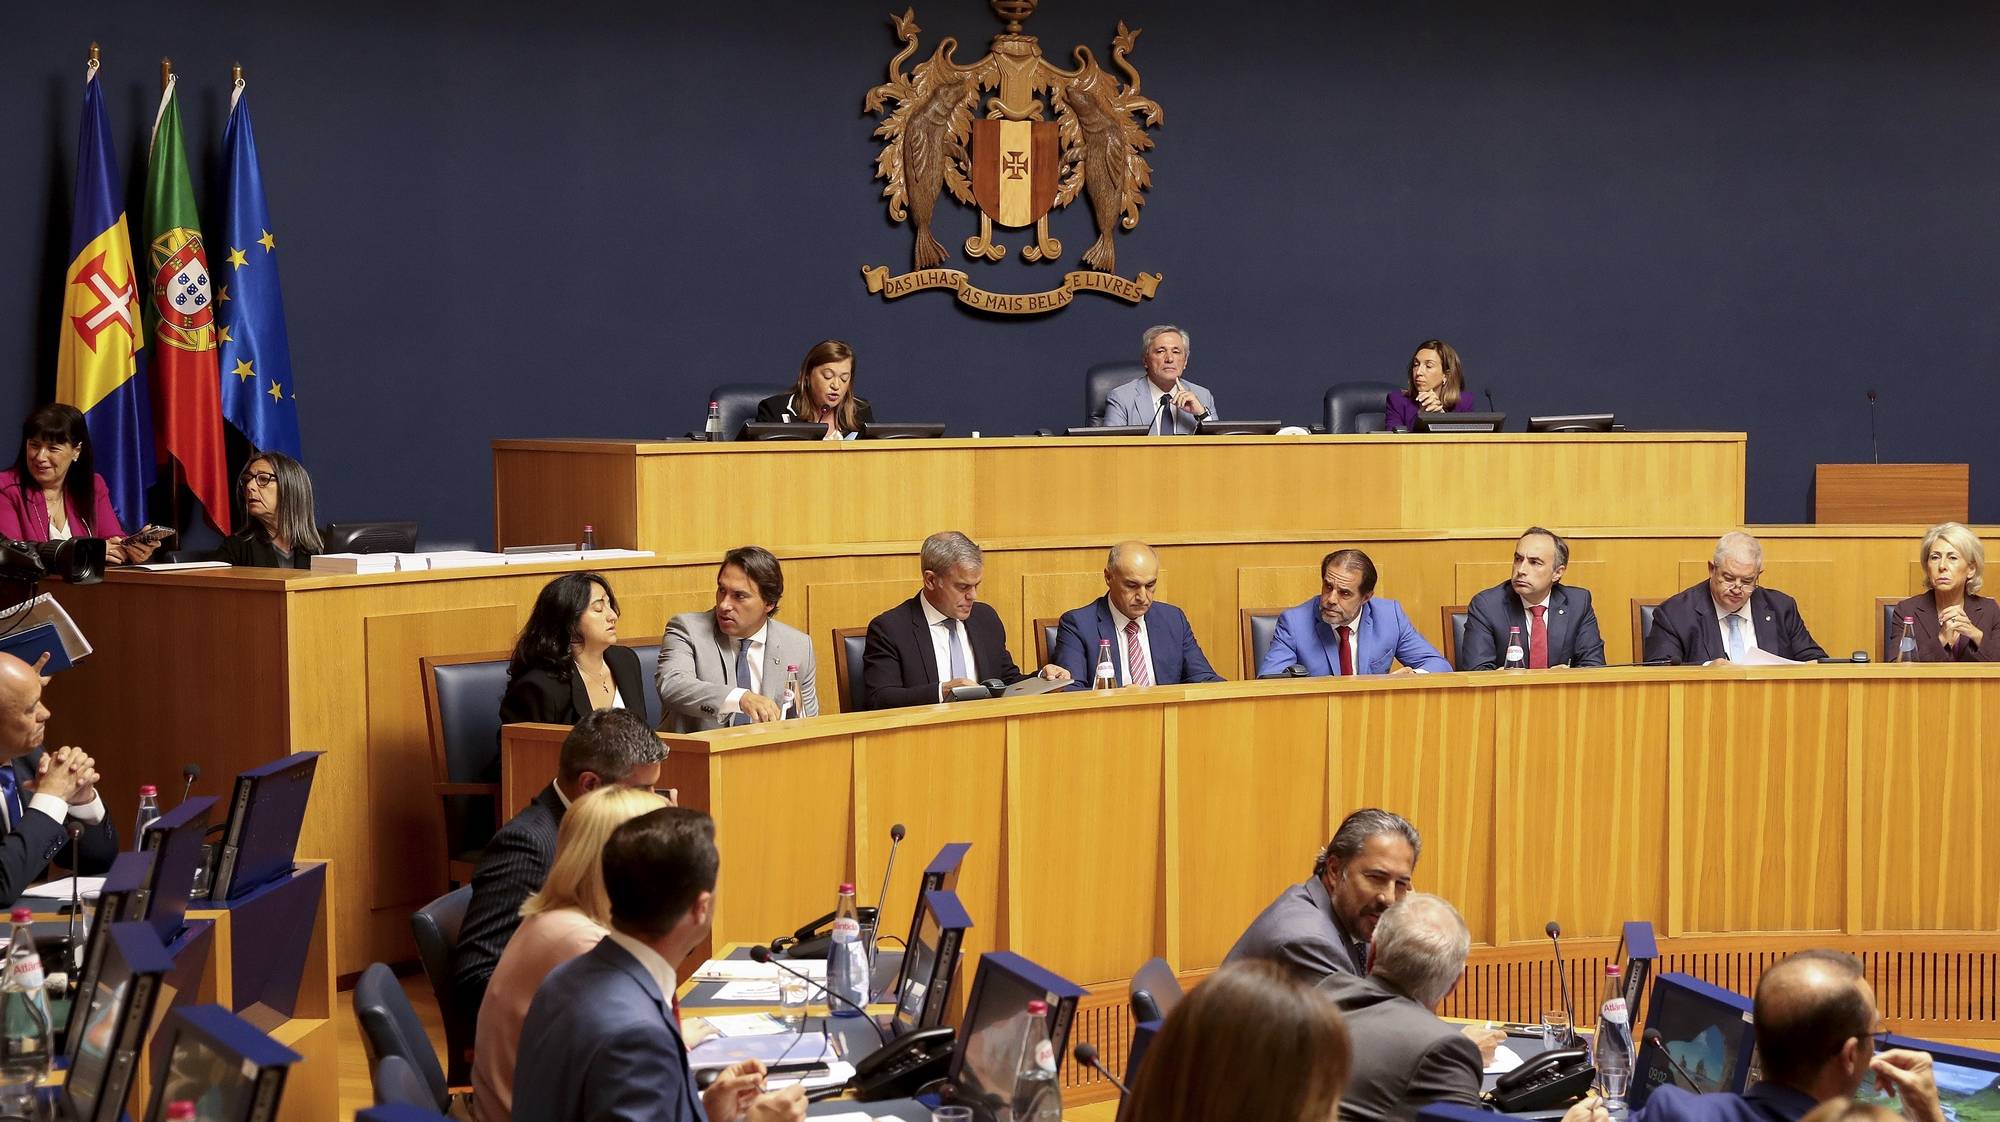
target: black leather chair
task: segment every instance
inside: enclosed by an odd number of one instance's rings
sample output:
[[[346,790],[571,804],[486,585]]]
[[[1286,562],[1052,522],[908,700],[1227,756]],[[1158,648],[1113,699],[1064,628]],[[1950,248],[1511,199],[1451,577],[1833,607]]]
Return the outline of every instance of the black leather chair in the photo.
[[[427,1112],[427,1117],[442,1117],[436,1113],[440,1108],[431,1098],[430,1092],[415,1068],[400,1056],[390,1055],[382,1057],[373,1071],[372,1080],[376,1106],[399,1106],[412,1107]]]
[[[839,657],[836,667],[837,689],[843,699],[843,712],[860,712],[866,708],[865,688],[863,682],[863,667],[867,627],[834,629],[833,634],[834,644]]]
[[[430,1093],[433,1110],[446,1111],[450,1097],[444,1074],[421,1023],[390,967],[380,962],[370,964],[355,986],[352,1001],[372,1070],[379,1067],[385,1057],[398,1057],[410,1066]]]
[[[1281,611],[1261,611],[1253,609],[1240,609],[1240,621],[1242,648],[1246,653],[1247,665],[1243,667],[1242,677],[1247,680],[1256,678],[1264,657],[1273,639]]]
[[[157,563],[172,564],[217,561],[222,560],[220,549],[168,549],[157,551],[152,560]]]
[[[409,553],[416,552],[419,524],[414,520],[358,522],[330,525],[322,531],[323,553]]]
[[[427,710],[434,792],[441,800],[450,883],[467,884],[485,845],[498,826],[503,809],[496,806],[499,794],[499,707],[506,691],[508,655],[504,651],[470,655],[426,656],[420,660]]]
[[[1060,617],[1038,619],[1034,621],[1037,630],[1038,644],[1037,652],[1039,661],[1036,666],[1048,665],[1053,659],[1061,623]]]
[[[1385,382],[1369,381],[1351,381],[1334,384],[1327,389],[1324,396],[1324,428],[1328,434],[1353,434],[1381,432],[1385,429],[1386,403],[1387,395],[1405,387]]]
[[[1877,609],[1880,614],[1882,635],[1880,661],[1885,663],[1890,661],[1894,653],[1896,643],[1900,640],[1901,624],[1895,606],[1902,601],[1899,597],[1877,597],[1875,601]]]
[[[1465,631],[1469,618],[1469,610],[1467,604],[1442,607],[1441,612],[1445,626],[1446,644],[1443,654],[1446,660],[1454,670],[1459,669],[1457,653],[1462,647]]]
[[[1129,985],[1129,992],[1145,991],[1152,999],[1162,1018],[1168,1016],[1184,995],[1180,981],[1168,962],[1164,958],[1155,957],[1143,965],[1132,978]]]
[[[722,440],[739,440],[743,425],[754,420],[759,406],[764,399],[790,390],[792,386],[760,383],[729,383],[716,386],[710,392],[708,400],[719,406]],[[704,403],[703,413],[705,426],[706,408]]]
[[[1663,598],[1643,599],[1635,598],[1632,602],[1633,663],[1645,664],[1645,642],[1653,629],[1654,613],[1658,605],[1663,602]]]
[[[471,885],[465,885],[447,893],[413,913],[411,920],[421,964],[441,1011],[447,1048],[446,1079],[450,1087],[470,1084],[477,1011],[464,1010],[456,998],[450,962],[472,894]]]
[[[655,643],[631,646],[639,659],[643,689],[645,715],[650,728],[659,729],[664,719],[664,711],[655,685],[661,645]]]
[[[1086,425],[1097,426],[1103,424],[1109,395],[1112,389],[1145,375],[1143,364],[1137,360],[1096,363],[1086,370],[1084,393]]]

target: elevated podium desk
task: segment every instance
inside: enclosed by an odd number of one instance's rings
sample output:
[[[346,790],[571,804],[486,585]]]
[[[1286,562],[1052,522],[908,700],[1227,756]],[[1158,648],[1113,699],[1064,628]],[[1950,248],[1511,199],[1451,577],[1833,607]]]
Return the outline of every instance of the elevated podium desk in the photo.
[[[1150,534],[1227,532],[1237,538],[1289,533],[1304,525],[1388,530],[1530,525],[1645,527],[1737,524],[1743,517],[1746,443],[1743,433],[1615,433],[1141,438],[1029,438],[815,442],[667,442],[545,439],[493,441],[496,539],[500,547],[574,541],[588,522],[604,547],[720,553],[749,541],[773,548],[915,542],[940,529],[960,529],[979,541],[1059,533],[1113,540]]]
[[[1447,1013],[1531,1022],[1560,1003],[1542,926],[1562,922],[1578,1006],[1587,1008],[1624,920],[1654,921],[1670,965],[1745,991],[1774,954],[1825,944],[1863,956],[1890,1024],[1921,1035],[2000,1037],[2000,1011],[1991,1000],[2000,954],[2000,667],[1801,667],[1772,669],[1645,668],[1223,683],[964,703],[665,737],[681,799],[715,815],[722,862],[712,935],[717,944],[768,940],[829,907],[842,880],[875,887],[887,857],[892,822],[909,830],[888,899],[892,925],[911,907],[920,868],[945,841],[972,842],[957,890],[974,920],[965,952],[1011,949],[1100,992],[1080,1030],[1107,1049],[1121,1037],[1123,980],[1155,954],[1194,975],[1216,967],[1248,922],[1286,886],[1301,881],[1342,815],[1370,804],[1405,812],[1425,835],[1416,886],[1454,901],[1469,922],[1476,950]],[[559,729],[510,725],[504,735],[517,772],[538,756],[544,783]]]

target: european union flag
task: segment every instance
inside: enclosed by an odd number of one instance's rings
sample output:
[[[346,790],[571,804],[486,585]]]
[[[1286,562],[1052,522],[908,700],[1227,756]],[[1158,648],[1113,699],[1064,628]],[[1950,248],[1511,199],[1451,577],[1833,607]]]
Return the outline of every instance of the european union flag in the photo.
[[[258,450],[279,451],[302,461],[293,375],[277,265],[277,243],[266,201],[244,87],[240,80],[234,91],[223,142],[228,174],[225,220],[226,254],[219,270],[220,376],[223,414]]]

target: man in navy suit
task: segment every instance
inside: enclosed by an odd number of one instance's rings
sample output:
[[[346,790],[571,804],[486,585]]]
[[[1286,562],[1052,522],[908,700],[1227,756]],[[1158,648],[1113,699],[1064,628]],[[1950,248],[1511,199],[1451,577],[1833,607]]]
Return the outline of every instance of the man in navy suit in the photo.
[[[1604,667],[1603,645],[1588,590],[1562,584],[1569,557],[1569,545],[1558,535],[1540,526],[1526,530],[1516,544],[1511,579],[1477,594],[1470,603],[1464,635],[1457,649],[1457,670],[1491,670],[1506,665],[1510,630],[1519,629],[1522,665],[1531,670],[1552,667]]]
[[[1724,664],[1743,661],[1755,651],[1795,661],[1813,661],[1827,656],[1810,634],[1791,596],[1758,586],[1764,567],[1760,542],[1748,533],[1736,531],[1723,535],[1708,566],[1708,580],[1666,599],[1655,610],[1652,629],[1644,645],[1647,664]]]
[[[1278,674],[1297,664],[1304,667],[1307,676],[1449,672],[1452,666],[1416,630],[1397,602],[1374,596],[1378,572],[1366,552],[1346,548],[1329,554],[1322,560],[1322,594],[1282,613],[1270,646],[1259,665],[1259,676]],[[1391,671],[1393,662],[1400,662],[1403,669]]]
[[[1031,676],[1018,668],[1007,649],[1005,627],[994,609],[977,601],[983,578],[983,552],[963,532],[945,531],[930,535],[921,548],[923,587],[915,597],[877,616],[869,625],[864,646],[863,685],[868,710],[942,702],[953,688],[994,680],[1010,685]],[[1053,662],[1039,671],[1041,677],[1062,681],[1071,675]]]
[[[1079,682],[1093,681],[1100,644],[1109,642],[1117,685],[1162,685],[1222,681],[1204,655],[1182,610],[1154,599],[1160,567],[1155,552],[1144,542],[1126,541],[1112,547],[1104,573],[1107,596],[1063,614],[1052,659]]]
[[[675,964],[686,958],[709,936],[719,864],[712,819],[698,810],[667,806],[620,825],[606,842],[601,860],[604,884],[611,909],[611,931],[595,948],[555,969],[537,990],[524,1023],[514,1084],[513,1117],[523,1119],[605,1122],[736,1122],[795,1122],[806,1114],[803,1091],[796,1085],[772,1094],[758,1094],[765,1068],[754,1060],[730,1066],[706,1092],[697,1092],[675,1006]]]
[[[1852,1099],[1868,1074],[1902,1099],[1904,1117],[1912,1122],[1944,1122],[1929,1054],[1910,1050],[1875,1051],[1875,1037],[1881,1030],[1874,995],[1856,959],[1840,952],[1816,950],[1793,955],[1763,973],[1754,1000],[1754,1029],[1763,1080],[1743,1093],[1690,1093],[1673,1080],[1654,1087],[1631,1122],[1796,1122],[1823,1101]]]

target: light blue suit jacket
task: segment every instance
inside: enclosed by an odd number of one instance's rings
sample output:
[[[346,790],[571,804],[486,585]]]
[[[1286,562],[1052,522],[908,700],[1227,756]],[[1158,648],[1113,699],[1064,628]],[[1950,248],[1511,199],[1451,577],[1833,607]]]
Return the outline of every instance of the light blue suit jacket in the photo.
[[[707,1122],[672,1010],[651,973],[617,942],[607,937],[591,950],[555,969],[537,990],[524,1022],[514,1083],[513,1112],[514,1118],[600,1122]]]
[[[1358,621],[1356,674],[1387,674],[1395,661],[1411,668],[1434,673],[1451,671],[1450,663],[1416,630],[1397,601],[1374,596],[1363,605]],[[1272,642],[1259,666],[1259,675],[1280,673],[1296,663],[1305,666],[1308,676],[1326,676],[1339,674],[1339,655],[1334,632],[1319,616],[1319,597],[1314,597],[1286,611],[1279,618]]]
[[[1160,393],[1145,376],[1114,388],[1108,396],[1103,425],[1108,427],[1153,425],[1158,408]],[[1207,419],[1217,419],[1213,396],[1209,390],[1184,378],[1178,384],[1194,395],[1207,411]],[[1183,435],[1192,434],[1199,422],[1189,413],[1176,409],[1169,409],[1173,433]]]

